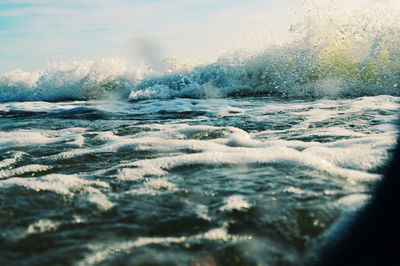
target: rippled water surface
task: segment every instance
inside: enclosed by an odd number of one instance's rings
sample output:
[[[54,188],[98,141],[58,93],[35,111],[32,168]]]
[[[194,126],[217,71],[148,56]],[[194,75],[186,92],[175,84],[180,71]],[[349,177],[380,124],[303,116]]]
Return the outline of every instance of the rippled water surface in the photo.
[[[397,115],[399,97],[377,96],[338,100],[285,100],[273,98],[208,99],[158,99],[130,102],[83,101],[51,103],[43,102],[0,103],[0,264],[59,265],[189,265],[198,261],[213,261],[220,265],[298,265],[311,246],[319,241],[321,236],[338,218],[359,207],[366,200],[395,141],[394,121]]]

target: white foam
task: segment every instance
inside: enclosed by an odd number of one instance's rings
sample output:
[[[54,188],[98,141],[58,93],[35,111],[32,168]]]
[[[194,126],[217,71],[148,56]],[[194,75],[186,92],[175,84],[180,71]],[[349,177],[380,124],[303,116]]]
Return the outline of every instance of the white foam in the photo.
[[[197,216],[202,219],[209,221],[213,220],[212,219],[209,215],[209,211],[207,206],[199,204],[193,207],[195,208]]]
[[[171,192],[172,191],[176,191],[178,187],[174,184],[163,178],[149,178],[143,185],[143,187],[136,189],[127,191],[126,193],[140,194],[144,194],[155,195],[161,193],[165,191]]]
[[[31,189],[38,192],[41,191],[49,191],[64,195],[72,195],[76,191],[81,191],[86,189],[91,186],[96,186],[104,188],[108,188],[109,186],[107,183],[99,181],[94,181],[82,179],[75,175],[50,174],[50,175],[34,178],[21,178],[17,177],[4,180],[0,181],[0,188],[6,188],[16,186],[27,188]]]
[[[315,169],[345,178],[350,180],[357,181],[365,180],[366,181],[378,178],[378,175],[371,174],[359,171],[341,168],[317,156],[284,147],[270,147],[266,148],[230,148],[225,151],[215,152],[206,152],[153,159],[149,160],[139,160],[129,165],[138,167],[131,172],[138,178],[142,177],[145,175],[165,175],[169,169],[193,165],[205,165],[216,166],[226,164],[266,164],[270,163],[290,166],[303,167]]]
[[[370,196],[365,194],[351,194],[353,195],[346,196],[341,198],[333,203],[333,206],[337,207],[348,212],[353,212],[365,205],[370,198]]]
[[[368,147],[361,145],[357,147],[336,148],[332,147],[313,147],[309,148],[303,151],[309,153],[331,162],[341,167],[351,169],[355,169],[363,171],[374,169],[382,164],[388,156],[387,151],[383,149],[370,149],[366,150]]]
[[[32,101],[30,102],[18,102],[0,103],[0,111],[7,113],[8,112],[14,111],[37,112],[52,113],[56,113],[67,110],[82,106],[86,102],[79,101],[69,102],[53,103],[41,101]]]
[[[92,252],[88,254],[86,257],[75,265],[96,265],[113,255],[128,251],[131,249],[145,246],[153,244],[157,244],[166,245],[195,242],[205,239],[220,242],[231,242],[246,241],[252,239],[252,236],[248,235],[240,235],[240,236],[229,234],[224,227],[212,229],[204,233],[190,236],[172,237],[140,237],[135,240],[115,242],[113,243],[92,243],[87,246]]]
[[[32,176],[36,174],[35,173],[46,171],[52,168],[51,166],[35,164],[31,164],[33,165],[27,165],[19,167],[14,169],[4,170],[0,170],[0,179],[5,178],[6,178],[18,175],[22,175],[28,173],[32,173]]]
[[[226,142],[226,145],[234,147],[258,147],[262,146],[262,143],[259,141],[252,139],[250,135],[244,132],[245,133],[240,132],[242,133],[236,133],[231,135]]]
[[[77,132],[81,129],[78,128],[74,129],[69,129],[57,131],[49,130],[22,130],[6,132],[1,132],[0,137],[0,148],[5,148],[21,146],[25,146],[37,144],[46,144],[60,142],[71,142],[71,144],[80,145],[82,144],[81,135]],[[63,136],[66,134],[70,134],[74,132],[77,135]]]
[[[15,152],[11,158],[3,159],[5,160],[0,161],[0,169],[9,167],[11,166],[20,160],[23,156],[27,155],[27,153],[21,152]]]
[[[232,195],[234,196],[229,196],[229,197],[225,199],[225,204],[219,209],[222,211],[242,210],[244,210],[250,208],[251,206],[245,199],[242,195]]]
[[[100,181],[85,180],[75,175],[70,175],[53,174],[36,178],[11,178],[1,181],[0,182],[0,188],[5,189],[5,188],[20,187],[27,188],[37,192],[44,191],[48,191],[67,196],[74,197],[74,203],[76,207],[88,209],[92,211],[98,211],[102,212],[107,211],[113,207],[114,205],[101,190],[108,189],[110,184]],[[44,229],[45,229],[52,224],[45,222],[38,225],[40,230],[42,224]],[[37,226],[34,224],[31,231],[33,232]]]
[[[51,220],[47,219],[41,219],[28,226],[27,233],[30,234],[42,233],[56,230],[58,228],[59,224]]]
[[[114,135],[110,132],[90,132],[97,135],[97,138],[106,142],[97,148],[85,148],[73,149],[50,156],[50,158],[70,158],[89,153],[116,152],[122,147],[128,146],[137,151],[169,151],[174,152],[178,150],[190,150],[194,151],[213,150],[222,148],[222,144],[227,141],[223,139],[217,139],[208,141],[204,141],[190,138],[196,138],[197,135],[206,137],[215,132],[223,137],[238,132],[244,136],[249,135],[240,129],[229,127],[215,127],[207,126],[167,125],[163,126],[157,125],[147,125],[141,127],[148,128],[157,129],[157,131],[151,132],[138,133],[132,136],[118,136]],[[81,134],[74,137],[69,144],[82,143]],[[123,172],[121,177],[123,178]]]
[[[93,205],[97,210],[104,212],[110,210],[114,205],[108,198],[108,197],[99,190],[91,187],[89,187],[85,189],[85,193],[81,195],[81,197],[80,202],[75,203],[80,206],[85,208],[92,209]]]
[[[14,147],[19,146],[24,146],[34,144],[42,144],[54,142],[57,140],[50,138],[49,138],[45,136],[39,132],[26,131],[20,130],[21,131],[9,132],[2,132],[0,136],[0,148]]]
[[[203,237],[206,239],[213,240],[221,240],[225,241],[229,240],[230,236],[227,232],[225,228],[215,228],[217,229],[213,229],[205,233],[204,233]]]
[[[367,136],[363,133],[357,132],[349,130],[346,129],[341,127],[335,126],[336,127],[331,127],[312,129],[314,130],[301,134],[305,137],[310,136],[331,136],[350,137],[360,137]],[[306,122],[310,122],[312,121],[308,121]]]
[[[144,246],[152,244],[159,244],[178,243],[182,243],[188,239],[185,237],[140,237],[136,240],[132,241],[125,241],[108,244],[104,244],[100,243],[89,244],[88,247],[93,252],[75,265],[83,265],[81,266],[90,265],[96,265],[103,261],[111,255],[120,253],[130,249]]]
[[[292,193],[300,195],[304,194],[308,194],[311,192],[303,190],[295,187],[289,186],[290,187],[286,187],[286,188],[282,190],[285,192]]]

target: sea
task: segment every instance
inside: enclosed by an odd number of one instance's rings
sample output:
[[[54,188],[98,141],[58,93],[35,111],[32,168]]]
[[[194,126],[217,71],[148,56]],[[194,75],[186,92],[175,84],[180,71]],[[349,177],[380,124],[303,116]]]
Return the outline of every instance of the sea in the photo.
[[[398,22],[390,22],[393,15],[379,12],[388,8],[379,1],[375,1],[374,12],[369,9],[343,15],[332,27],[332,19],[340,16],[316,16],[325,9],[315,10],[301,23],[294,26],[295,41],[282,45],[272,45],[254,52],[233,52],[210,63],[190,66],[171,60],[160,60],[157,64],[137,67],[120,58],[108,58],[54,63],[34,71],[16,70],[0,75],[0,265],[301,265],[314,247],[332,237],[332,227],[347,219],[367,202],[389,159],[396,140],[400,101],[400,34]]]

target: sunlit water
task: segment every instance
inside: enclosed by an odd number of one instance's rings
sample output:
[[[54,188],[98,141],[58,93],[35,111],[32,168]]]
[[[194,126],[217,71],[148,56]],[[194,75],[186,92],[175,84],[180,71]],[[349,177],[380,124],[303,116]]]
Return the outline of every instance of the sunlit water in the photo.
[[[205,258],[213,260],[219,265],[298,265],[310,248],[321,240],[321,236],[335,221],[362,205],[369,195],[373,184],[379,179],[382,165],[389,156],[395,140],[394,122],[398,113],[399,98],[391,96],[377,96],[352,99],[328,100],[285,100],[273,98],[174,99],[127,102],[96,101],[0,103],[0,260],[1,264],[30,265],[187,265]]]
[[[212,265],[300,265],[311,250],[340,230],[330,231],[337,220],[345,221],[367,200],[391,153],[396,137],[395,121],[398,116],[400,89],[400,2],[396,0],[307,0],[292,27],[293,41],[281,45],[263,44],[254,51],[238,51],[222,56],[212,64],[186,65],[173,59],[158,58],[157,64],[145,65],[116,58],[51,63],[44,68],[28,72],[19,69],[0,75],[0,265],[196,265],[207,262]]]

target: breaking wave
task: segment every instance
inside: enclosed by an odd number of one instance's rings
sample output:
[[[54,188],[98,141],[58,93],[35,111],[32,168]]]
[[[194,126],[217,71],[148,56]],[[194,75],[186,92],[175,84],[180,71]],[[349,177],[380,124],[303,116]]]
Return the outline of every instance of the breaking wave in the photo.
[[[214,63],[186,68],[172,66],[162,74],[152,75],[151,66],[133,68],[122,60],[116,58],[55,64],[44,69],[31,72],[15,70],[0,76],[0,101],[35,101],[80,100],[114,98],[130,100],[183,97],[196,98],[257,96],[271,95],[290,98],[329,97],[355,97],[371,95],[400,95],[400,24],[396,21],[400,14],[400,2],[392,0],[387,1],[371,0],[366,1],[356,0],[310,1],[304,4],[303,16],[291,28],[294,40],[286,44],[260,49],[256,52],[237,51],[220,58]]]
[[[70,100],[79,100],[96,99],[113,96],[123,97],[127,97],[138,76],[138,72],[131,69],[122,60],[115,58],[108,58],[95,61],[86,60],[69,63],[55,63],[42,70],[42,69],[32,72],[26,72],[19,69],[6,73],[0,77],[0,101],[31,101],[42,100],[47,101]]]

